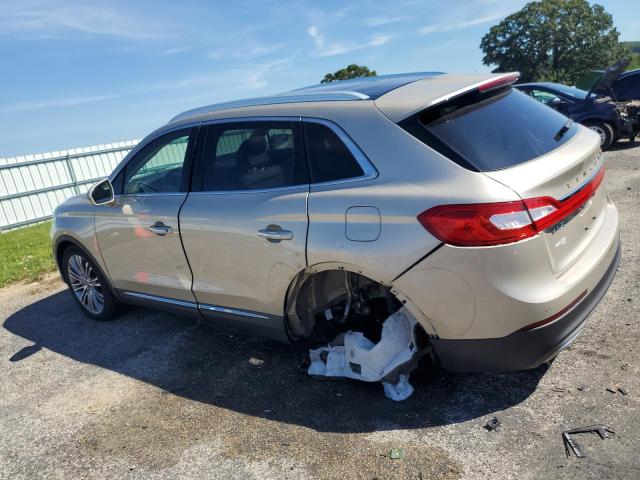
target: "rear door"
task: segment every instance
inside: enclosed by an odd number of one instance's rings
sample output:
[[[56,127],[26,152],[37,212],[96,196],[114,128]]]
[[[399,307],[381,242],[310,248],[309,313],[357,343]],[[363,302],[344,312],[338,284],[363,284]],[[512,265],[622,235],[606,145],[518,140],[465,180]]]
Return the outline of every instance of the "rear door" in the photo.
[[[187,196],[191,157],[198,128],[186,128],[170,132],[152,141],[131,158],[114,180],[116,195],[114,204],[97,207],[95,218],[96,231],[100,249],[114,286],[132,301],[138,300],[153,301],[167,303],[194,302],[194,297],[191,291],[191,273],[180,240],[178,217],[179,211]]]
[[[267,119],[213,124],[202,128],[206,136],[198,147],[199,153],[193,180],[193,191],[185,202],[180,217],[182,240],[194,275],[193,290],[203,314],[219,321],[226,320],[245,325],[258,333],[276,336],[283,334],[282,319],[286,291],[294,277],[306,267],[307,203],[309,188],[308,170],[303,150],[299,119]]]

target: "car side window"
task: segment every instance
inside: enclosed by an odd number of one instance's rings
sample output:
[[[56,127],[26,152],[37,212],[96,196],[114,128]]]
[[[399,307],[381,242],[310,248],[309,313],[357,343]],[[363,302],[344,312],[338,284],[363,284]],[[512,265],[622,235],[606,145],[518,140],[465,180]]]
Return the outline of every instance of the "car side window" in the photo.
[[[123,193],[128,194],[155,193],[176,193],[181,191],[183,171],[190,135],[190,129],[183,129],[163,136],[153,141],[139,152],[125,167]]]
[[[535,99],[544,104],[549,105],[555,102],[562,101],[559,97],[549,92],[540,90],[534,90],[536,89],[530,91],[530,95]]]
[[[623,101],[627,100],[640,99],[640,73],[635,75],[630,75],[614,83],[614,92],[617,99]]]
[[[364,171],[345,144],[332,129],[322,124],[313,122],[304,123],[305,141],[310,168],[311,179],[312,183],[328,182],[360,177],[364,175]]]
[[[287,187],[309,183],[308,171],[301,144],[301,134],[298,122],[278,121],[256,121],[252,122],[235,122],[208,126],[202,169],[202,181],[201,190],[214,192],[225,191],[240,191]]]

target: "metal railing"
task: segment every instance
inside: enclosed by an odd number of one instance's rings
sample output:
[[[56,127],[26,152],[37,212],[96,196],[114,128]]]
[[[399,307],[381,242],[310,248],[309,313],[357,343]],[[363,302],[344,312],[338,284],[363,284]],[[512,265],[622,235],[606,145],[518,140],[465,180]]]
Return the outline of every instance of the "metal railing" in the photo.
[[[93,183],[110,174],[117,165],[139,141],[134,140],[109,144],[29,156],[0,159],[0,232],[40,222],[51,218],[54,209],[63,201],[71,196],[86,192]]]

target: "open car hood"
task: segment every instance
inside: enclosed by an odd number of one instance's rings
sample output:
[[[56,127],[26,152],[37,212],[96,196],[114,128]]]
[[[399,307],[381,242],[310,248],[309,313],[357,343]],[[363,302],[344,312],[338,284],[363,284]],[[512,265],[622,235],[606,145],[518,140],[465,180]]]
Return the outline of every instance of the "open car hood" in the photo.
[[[613,83],[627,67],[630,61],[628,58],[623,58],[614,64],[608,67],[595,82],[588,92],[591,94],[605,90],[605,91],[610,89]]]

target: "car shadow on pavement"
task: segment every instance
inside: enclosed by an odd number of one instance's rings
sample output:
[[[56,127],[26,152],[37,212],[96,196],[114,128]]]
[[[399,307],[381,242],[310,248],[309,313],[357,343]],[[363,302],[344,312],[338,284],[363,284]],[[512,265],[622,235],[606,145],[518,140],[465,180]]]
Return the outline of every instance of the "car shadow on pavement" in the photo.
[[[638,146],[638,142],[632,142],[628,140],[620,140],[611,145],[608,149],[608,151],[617,151],[624,150],[636,147]]]
[[[309,377],[301,366],[306,356],[306,349],[240,334],[215,325],[202,325],[195,321],[149,310],[132,308],[113,321],[103,322],[87,320],[65,291],[54,294],[28,306],[10,316],[3,324],[5,329],[34,343],[29,361],[36,359],[39,348],[44,348],[78,361],[114,371],[150,384],[180,397],[246,414],[329,432],[369,432],[378,430],[418,428],[456,423],[474,419],[484,423],[488,415],[523,402],[535,389],[547,368],[508,374],[452,374],[432,368],[420,368],[413,373],[411,379],[416,392],[404,402],[394,402],[384,397],[382,385],[345,380],[320,381]]]

